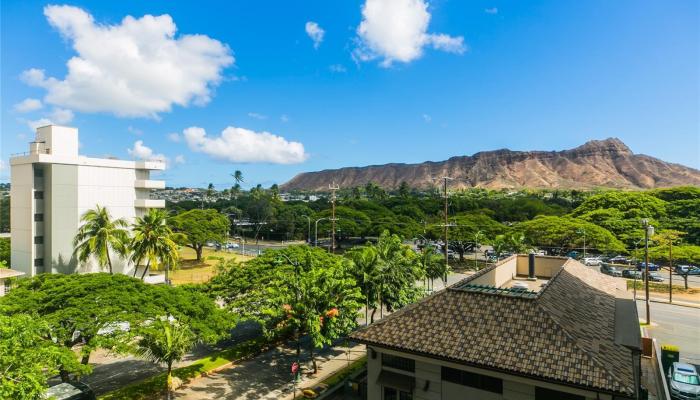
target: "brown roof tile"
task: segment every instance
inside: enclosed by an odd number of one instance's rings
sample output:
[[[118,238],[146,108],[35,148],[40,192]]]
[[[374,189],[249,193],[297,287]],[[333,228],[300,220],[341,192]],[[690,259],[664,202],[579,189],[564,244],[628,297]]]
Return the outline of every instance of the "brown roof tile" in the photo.
[[[452,361],[557,381],[568,384],[632,395],[634,385],[631,350],[615,343],[615,297],[627,296],[616,280],[570,260],[539,294],[531,298],[480,293],[459,289],[468,279],[426,298],[352,334],[352,338],[361,342],[447,359]]]

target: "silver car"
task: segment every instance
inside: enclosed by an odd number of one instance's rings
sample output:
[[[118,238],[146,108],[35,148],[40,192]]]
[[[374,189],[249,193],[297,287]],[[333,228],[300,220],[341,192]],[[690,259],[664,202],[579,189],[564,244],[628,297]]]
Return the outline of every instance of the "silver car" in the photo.
[[[672,399],[691,400],[696,400],[700,399],[700,378],[696,369],[693,365],[678,362],[674,362],[669,369],[668,380]]]

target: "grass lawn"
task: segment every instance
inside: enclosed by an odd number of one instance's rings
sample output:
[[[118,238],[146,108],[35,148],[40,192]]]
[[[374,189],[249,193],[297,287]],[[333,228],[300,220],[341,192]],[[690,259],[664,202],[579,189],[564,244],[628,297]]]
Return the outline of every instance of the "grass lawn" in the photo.
[[[191,248],[183,247],[180,252],[181,262],[179,268],[171,273],[171,280],[174,285],[178,285],[192,283],[203,283],[208,281],[217,273],[216,269],[220,259],[228,260],[235,259],[240,262],[248,261],[253,257],[237,254],[233,252],[217,251],[207,248],[203,249],[202,259],[201,263],[196,261],[196,254]]]
[[[650,292],[665,293],[669,293],[669,287],[668,283],[649,282],[649,288]],[[681,285],[675,285],[674,283],[673,288],[674,295],[675,293],[684,294],[693,294],[700,293],[700,289],[692,287],[686,289]],[[644,283],[641,279],[636,281],[637,290],[640,291],[645,289]],[[628,290],[634,289],[634,280],[628,279],[627,282],[627,286]]]

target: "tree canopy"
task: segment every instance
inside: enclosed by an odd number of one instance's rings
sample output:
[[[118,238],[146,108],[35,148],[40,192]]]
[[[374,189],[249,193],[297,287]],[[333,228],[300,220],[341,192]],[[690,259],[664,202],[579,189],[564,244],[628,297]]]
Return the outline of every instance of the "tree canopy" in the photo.
[[[181,240],[181,244],[191,248],[196,251],[197,261],[201,261],[203,246],[209,241],[213,241],[224,242],[228,233],[230,225],[230,221],[228,217],[220,213],[214,209],[194,209],[180,213],[170,219],[174,230],[185,235]]]
[[[532,246],[544,248],[564,254],[573,249],[584,248],[584,231],[586,246],[590,249],[596,249],[602,252],[625,252],[625,246],[608,230],[592,223],[579,219],[570,217],[540,216],[532,220],[519,223],[514,229],[524,234],[527,242]]]

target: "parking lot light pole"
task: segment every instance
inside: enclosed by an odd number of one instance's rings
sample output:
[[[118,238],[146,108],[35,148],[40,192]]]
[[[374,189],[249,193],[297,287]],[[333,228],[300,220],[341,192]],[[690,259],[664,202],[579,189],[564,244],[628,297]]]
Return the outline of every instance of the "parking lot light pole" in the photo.
[[[328,217],[324,217],[324,218],[317,219],[315,222],[315,234],[314,247],[317,247],[318,245],[318,224],[320,221],[329,219]]]
[[[654,227],[649,224],[649,220],[645,218],[646,219],[642,219],[642,225],[645,231],[645,270],[644,274],[645,292],[646,321],[647,325],[651,324],[650,313],[649,285],[649,265],[648,248],[649,236],[653,235],[654,231]]]

